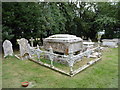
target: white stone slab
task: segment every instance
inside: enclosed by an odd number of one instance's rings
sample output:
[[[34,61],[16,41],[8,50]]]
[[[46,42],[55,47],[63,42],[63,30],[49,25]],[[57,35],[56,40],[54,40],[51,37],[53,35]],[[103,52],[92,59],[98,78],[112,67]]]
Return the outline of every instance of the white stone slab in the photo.
[[[110,42],[106,41],[108,42],[103,42],[103,46],[107,46],[114,47],[117,45],[115,42]]]
[[[44,39],[47,41],[56,42],[70,42],[68,43],[72,42],[70,43],[74,42],[83,41],[80,37],[77,37],[73,35],[65,34],[57,34],[55,35],[49,36],[49,37]]]
[[[96,44],[93,42],[88,42],[87,41],[83,42],[84,47],[83,45],[84,50],[86,50],[88,48],[94,48],[92,47]]]
[[[118,41],[117,39],[105,39],[101,40],[103,41],[102,45],[104,46],[113,47],[117,47]]]
[[[13,56],[13,51],[12,44],[9,40],[5,40],[3,43],[4,56],[4,57],[9,56],[7,55]]]

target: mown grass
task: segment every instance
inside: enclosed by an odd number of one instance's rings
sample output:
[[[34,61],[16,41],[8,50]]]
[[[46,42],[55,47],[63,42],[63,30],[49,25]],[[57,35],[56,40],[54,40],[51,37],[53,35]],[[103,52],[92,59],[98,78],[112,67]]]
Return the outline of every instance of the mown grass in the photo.
[[[59,73],[47,68],[37,64],[28,60],[22,60],[24,61],[19,60],[14,57],[9,57],[5,59],[3,59],[2,64],[2,87],[5,88],[20,88],[21,86],[21,82],[26,81],[33,82],[34,86],[33,88],[117,88],[118,86],[118,48],[111,48],[103,51],[103,53],[102,60],[93,65],[82,72],[73,77],[69,77]]]
[[[0,89],[2,89],[2,54],[0,52]]]
[[[84,65],[85,65],[90,61],[97,59],[95,58],[91,58],[83,57],[81,61],[75,62],[73,66],[73,70],[76,70]],[[70,72],[70,68],[68,64],[66,64],[58,63],[57,61],[53,61],[53,63],[54,67],[55,67],[64,71],[68,73]],[[39,62],[40,61],[47,64],[51,65],[51,61],[49,59],[45,59],[45,58],[41,56],[40,60],[39,58],[38,60],[37,55],[36,57],[35,54],[33,59]]]

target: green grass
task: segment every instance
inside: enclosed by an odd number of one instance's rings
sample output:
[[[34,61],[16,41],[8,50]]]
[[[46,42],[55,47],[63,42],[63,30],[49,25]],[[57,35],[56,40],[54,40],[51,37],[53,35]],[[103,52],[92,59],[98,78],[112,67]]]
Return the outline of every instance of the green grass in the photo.
[[[86,64],[90,61],[94,60],[96,58],[87,58],[85,57],[81,60],[83,61],[80,61],[76,62],[73,66],[73,70],[76,70]],[[53,64],[55,67],[60,69],[68,73],[70,72],[70,66],[69,68],[68,64],[62,64],[55,61],[54,60]],[[46,63],[50,65],[51,63],[52,62],[48,59],[44,59],[42,55],[41,57],[43,58],[40,59],[36,58],[38,57],[34,55],[34,58],[33,59],[37,61],[42,61],[40,62]]]
[[[78,74],[73,77],[69,77],[59,73],[47,68],[37,64],[28,60],[22,60],[24,61],[19,60],[14,57],[9,57],[3,60],[2,63],[2,83],[2,87],[5,88],[21,88],[21,82],[26,81],[33,82],[34,86],[33,88],[117,88],[118,86],[118,48],[111,48],[103,51],[103,53],[102,60],[93,65],[85,70]],[[64,65],[63,67],[65,67]]]

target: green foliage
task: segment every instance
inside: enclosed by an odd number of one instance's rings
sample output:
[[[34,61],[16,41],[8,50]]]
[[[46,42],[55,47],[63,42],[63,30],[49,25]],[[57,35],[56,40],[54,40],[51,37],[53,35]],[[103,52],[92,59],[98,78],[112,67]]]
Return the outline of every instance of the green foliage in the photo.
[[[120,3],[109,3],[106,2],[102,3],[97,3],[97,9],[98,7],[97,13],[98,15],[95,21],[94,20],[94,24],[98,27],[96,27],[99,31],[105,29],[106,32],[105,33],[104,38],[119,38],[120,36],[119,36],[115,33],[113,32],[118,32],[120,35],[120,31],[119,33],[118,30],[119,26],[118,26],[120,23],[118,22],[120,22],[118,18],[118,12],[120,11],[118,7],[118,4]]]
[[[106,35],[105,33],[104,38],[111,38],[120,37],[120,35],[113,32],[118,32],[120,27],[120,21],[119,14],[120,10],[119,8],[120,2],[116,3],[101,2],[97,3],[77,2],[76,3],[70,2],[13,2],[11,3],[7,2],[3,2],[2,6],[2,12],[3,18],[2,22],[3,26],[3,40],[7,39],[12,40],[19,38],[24,37],[28,39],[31,37],[38,38],[38,37],[41,38],[41,39],[54,34],[61,33],[65,33],[74,34],[80,37],[84,36],[84,37],[88,38],[89,37],[93,39],[95,39],[95,36],[97,32],[104,29],[106,30]]]
[[[97,26],[97,29],[98,27],[99,31],[105,29],[107,29],[109,26],[109,28],[114,26],[117,22],[117,20],[115,18],[111,17],[103,16],[101,16],[97,18],[94,22]]]
[[[6,26],[3,26],[2,29],[3,33],[2,34],[3,40],[7,39],[10,40],[14,37],[14,33],[13,35],[12,32],[13,30]]]

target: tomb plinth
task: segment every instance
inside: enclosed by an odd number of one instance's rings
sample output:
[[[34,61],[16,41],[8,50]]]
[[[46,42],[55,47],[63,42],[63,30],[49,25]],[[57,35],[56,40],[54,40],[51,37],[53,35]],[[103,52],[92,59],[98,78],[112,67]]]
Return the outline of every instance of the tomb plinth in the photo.
[[[118,47],[117,43],[118,44],[117,40],[118,41],[117,39],[104,39],[101,41],[103,41],[102,45],[104,46],[113,47]]]
[[[57,52],[65,54],[74,53],[82,50],[83,44],[83,40],[79,37],[73,36],[75,35],[63,34],[57,34],[55,35],[49,36],[49,37],[44,39],[43,42],[44,47],[47,51],[51,45],[51,47],[52,47],[54,52]]]

